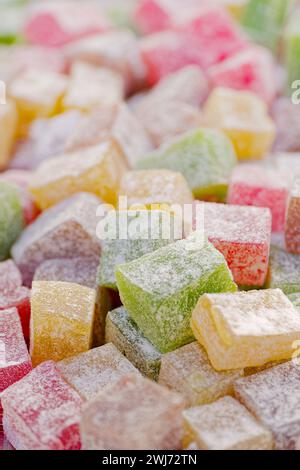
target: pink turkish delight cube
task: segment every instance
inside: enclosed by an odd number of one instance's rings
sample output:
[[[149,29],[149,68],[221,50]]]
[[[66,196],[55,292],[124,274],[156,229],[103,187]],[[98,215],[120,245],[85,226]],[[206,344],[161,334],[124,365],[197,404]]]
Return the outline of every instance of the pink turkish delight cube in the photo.
[[[300,178],[298,175],[294,181],[289,196],[287,212],[285,230],[285,241],[287,250],[291,253],[300,254]]]
[[[164,30],[172,26],[172,13],[168,7],[168,3],[163,0],[143,0],[138,3],[137,7],[134,13],[134,21],[139,31],[143,34],[149,34]]]
[[[241,286],[252,286],[259,287],[264,285],[267,275],[270,249],[271,227],[271,214],[269,209],[244,206],[239,206],[211,203],[195,203],[203,205],[204,213],[204,222],[205,234],[209,240],[224,256],[233,275],[235,282]]]
[[[272,214],[272,232],[282,232],[284,229],[288,192],[288,183],[280,171],[271,168],[254,165],[247,164],[236,167],[233,172],[230,183],[228,197],[228,204],[245,205],[260,207],[265,207],[270,209]]]
[[[13,446],[18,450],[79,450],[81,446],[79,427],[80,416],[83,400],[76,391],[65,382],[58,371],[56,364],[52,361],[46,361],[36,368],[19,382],[8,388],[2,395],[3,417],[3,425],[5,433]]]

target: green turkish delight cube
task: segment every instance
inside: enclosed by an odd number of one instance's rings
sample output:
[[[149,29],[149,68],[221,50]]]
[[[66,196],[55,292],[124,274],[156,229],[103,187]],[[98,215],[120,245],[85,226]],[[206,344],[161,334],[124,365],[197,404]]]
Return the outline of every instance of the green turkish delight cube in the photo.
[[[272,288],[279,288],[287,295],[294,293],[300,292],[300,255],[293,254],[289,253],[282,249],[271,245],[268,277],[267,282],[267,287]]]
[[[0,261],[4,260],[9,256],[11,247],[20,235],[22,231],[24,222],[23,217],[23,213],[20,196],[18,188],[8,182],[0,181]]]

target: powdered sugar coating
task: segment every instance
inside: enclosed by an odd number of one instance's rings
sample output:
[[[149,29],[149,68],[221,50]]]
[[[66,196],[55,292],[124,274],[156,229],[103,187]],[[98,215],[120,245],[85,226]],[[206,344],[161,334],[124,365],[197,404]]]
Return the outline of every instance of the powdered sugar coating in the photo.
[[[233,393],[233,382],[243,374],[242,370],[238,371],[218,372],[213,369],[205,351],[197,342],[193,342],[174,351],[163,355],[161,361],[161,365],[158,383],[175,390],[183,395],[188,406],[194,406],[201,405],[212,402],[224,395]]]
[[[20,193],[18,188],[14,185],[5,181],[0,181],[0,237],[1,241],[0,252],[0,261],[5,260],[9,255],[12,246],[21,233],[24,223],[22,210]]]
[[[285,232],[285,241],[287,249],[290,253],[300,254],[300,190],[300,176],[297,176],[294,180],[293,184],[290,191],[288,204],[286,217]]]
[[[238,399],[266,426],[272,431],[277,449],[285,450],[292,449],[299,449],[300,421],[300,370],[299,359],[295,359],[254,375],[238,380],[235,385],[235,393]]]
[[[123,376],[132,373],[139,374],[138,370],[119,352],[113,344],[109,343],[103,346],[64,360],[57,363],[57,367],[61,374],[68,384],[74,388],[83,398],[89,401],[95,398],[99,392],[103,391],[106,386],[112,385],[116,382]]]
[[[80,414],[83,401],[76,391],[67,385],[60,375],[54,362],[48,361],[36,368],[22,380],[7,389],[1,397],[4,413],[4,429],[14,447],[21,450],[78,450],[80,446],[79,426]]]
[[[22,281],[21,274],[14,262],[12,260],[8,260],[0,263],[0,290],[1,294],[5,294],[6,292],[10,292],[22,285]]]
[[[275,149],[278,151],[289,152],[297,152],[300,150],[300,146],[299,131],[300,131],[299,122],[300,114],[299,107],[294,105],[289,98],[282,97],[276,101],[273,107],[273,114],[275,121],[277,129],[277,133],[275,145]]]
[[[181,448],[182,426],[182,418],[181,414],[184,404],[180,396],[149,380],[135,374],[122,377],[110,387],[105,388],[93,401],[88,403],[84,409],[80,426],[83,450],[101,450],[115,449],[124,450],[129,449],[139,450],[152,449],[156,450],[177,449]]]
[[[287,253],[285,250],[271,245],[270,262],[268,280],[268,287],[273,288],[279,288],[286,294],[290,294],[296,292],[300,292],[300,279],[299,275],[300,265],[300,256],[296,254]]]
[[[183,412],[184,417],[186,434],[185,439],[185,444],[195,441],[198,447],[203,450],[272,450],[272,439],[271,434],[258,423],[244,407],[231,397],[227,396],[211,404],[189,409]]]

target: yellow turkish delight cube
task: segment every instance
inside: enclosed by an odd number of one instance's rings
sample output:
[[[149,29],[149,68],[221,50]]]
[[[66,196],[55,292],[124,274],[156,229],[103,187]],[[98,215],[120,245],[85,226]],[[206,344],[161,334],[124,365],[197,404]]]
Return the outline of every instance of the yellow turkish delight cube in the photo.
[[[205,125],[211,126],[223,130],[232,141],[239,159],[262,159],[269,151],[273,143],[275,136],[275,127],[274,123],[268,114],[267,106],[260,98],[253,93],[246,91],[238,91],[220,87],[215,89],[209,97],[204,107],[203,118]]]
[[[7,101],[6,105],[0,105],[0,170],[5,169],[9,161],[17,130],[18,116],[16,107],[13,101]]]
[[[119,187],[121,178],[126,170],[126,166],[124,158],[118,146],[111,141],[107,141],[98,145],[79,150],[75,152],[52,158],[47,160],[40,165],[34,174],[30,186],[30,191],[34,197],[36,204],[43,210],[78,192],[87,192],[92,193],[98,196],[104,201],[111,204],[116,204]]]
[[[293,305],[280,289],[268,289],[266,290],[218,294],[204,294],[199,300],[197,305],[192,314],[191,326],[196,339],[203,345],[207,352],[210,360],[215,369],[222,370],[261,366],[269,362],[292,358],[295,353],[293,346],[300,338],[300,318],[299,313]]]
[[[47,281],[34,281],[32,286],[31,301],[31,330],[30,349],[32,361],[35,366],[44,361],[51,360],[59,361],[74,355],[87,351],[91,348],[96,297],[95,290],[75,283]]]

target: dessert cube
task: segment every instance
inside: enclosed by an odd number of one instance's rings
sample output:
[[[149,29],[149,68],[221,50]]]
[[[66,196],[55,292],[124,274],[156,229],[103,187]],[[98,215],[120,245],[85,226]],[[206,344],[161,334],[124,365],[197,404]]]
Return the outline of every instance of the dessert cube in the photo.
[[[8,164],[11,157],[11,153],[13,148],[14,140],[17,132],[17,128],[18,118],[16,106],[13,101],[7,101],[6,105],[0,105],[0,127],[1,131],[0,150],[0,169],[2,170],[6,168]]]
[[[275,103],[272,109],[272,113],[276,126],[276,134],[275,149],[279,152],[296,152],[300,151],[300,108],[292,102],[290,98],[280,97]]]
[[[300,177],[296,177],[293,184],[289,194],[289,198],[287,210],[285,230],[285,241],[287,250],[292,253],[300,254]]]
[[[21,234],[24,224],[20,193],[18,189],[15,185],[0,179],[0,238],[1,242],[0,247],[0,261],[4,260],[9,256],[11,248],[14,243]]]
[[[267,284],[268,288],[277,288],[281,289],[284,293],[288,295],[288,294],[300,292],[300,278],[299,274],[300,266],[300,256],[296,254],[287,253],[284,249],[271,245],[270,259],[269,270]]]

